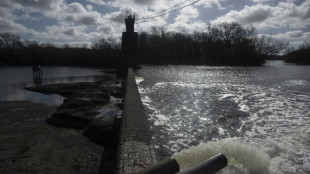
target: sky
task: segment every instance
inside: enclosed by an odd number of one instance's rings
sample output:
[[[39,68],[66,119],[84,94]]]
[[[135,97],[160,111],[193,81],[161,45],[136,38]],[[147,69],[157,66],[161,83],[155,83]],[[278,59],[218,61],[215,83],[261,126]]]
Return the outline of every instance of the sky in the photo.
[[[41,43],[52,43],[58,45],[68,44],[72,46],[89,46],[94,41],[101,38],[113,38],[120,39],[121,35],[125,30],[124,17],[130,14],[135,14],[136,18],[135,30],[138,32],[149,32],[152,26],[164,26],[168,32],[175,32],[192,33],[195,31],[202,32],[206,31],[208,24],[219,24],[225,22],[237,22],[243,25],[251,25],[255,27],[259,36],[264,35],[269,35],[276,39],[290,42],[290,47],[297,47],[305,42],[310,42],[310,0],[199,0],[105,0],[0,0],[0,33],[7,32],[13,33],[19,35],[22,40],[35,40]],[[162,16],[149,19],[144,18],[155,16],[173,10],[177,11]],[[187,5],[187,7],[177,10],[177,9]]]

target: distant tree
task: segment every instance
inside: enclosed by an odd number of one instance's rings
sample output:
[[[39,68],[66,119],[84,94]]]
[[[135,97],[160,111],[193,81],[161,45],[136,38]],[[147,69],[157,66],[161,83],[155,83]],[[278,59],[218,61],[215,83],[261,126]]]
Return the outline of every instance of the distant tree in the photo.
[[[66,43],[61,46],[63,47],[61,48],[66,49],[70,48],[70,45]]]
[[[267,36],[263,35],[262,37],[257,40],[256,47],[257,52],[263,55],[267,56],[271,56],[276,55],[287,48],[289,44],[289,42],[286,42],[273,39],[271,36]]]
[[[284,57],[286,62],[294,63],[299,64],[305,64],[310,65],[310,42],[306,42],[297,49],[293,49],[285,54]]]
[[[9,33],[0,33],[0,38],[1,42],[0,40],[1,47],[7,48],[10,49],[20,48],[22,45],[21,40],[20,42],[20,37],[17,35]]]
[[[40,47],[47,48],[56,48],[56,46],[52,43],[42,43],[41,42]]]
[[[23,43],[24,47],[31,48],[36,48],[40,47],[39,43],[37,41],[33,40],[25,40]]]
[[[262,65],[268,56],[277,54],[285,48],[286,44],[287,43],[271,39],[259,38],[258,39],[256,29],[252,26],[243,26],[237,23],[224,23],[216,25],[208,25],[205,32],[195,32],[191,35],[182,33],[175,33],[167,32],[165,27],[151,26],[150,34],[142,33],[139,36],[139,47],[140,59],[142,63],[161,64],[198,64],[221,65]]]

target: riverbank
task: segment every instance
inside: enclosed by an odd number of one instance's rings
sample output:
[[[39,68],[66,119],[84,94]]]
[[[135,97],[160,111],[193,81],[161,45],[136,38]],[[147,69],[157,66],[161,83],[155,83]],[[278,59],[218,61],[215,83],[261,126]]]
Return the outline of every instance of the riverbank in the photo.
[[[111,81],[87,82],[45,85],[26,88],[29,90],[47,94],[58,94],[65,97],[64,103],[57,108],[40,103],[33,103],[25,101],[1,102],[0,111],[1,124],[0,133],[1,148],[0,153],[1,158],[0,163],[0,173],[7,173],[98,173],[99,170],[108,169],[112,174],[115,161],[112,155],[116,148],[117,133],[114,119],[121,114],[121,99],[123,94],[120,82],[116,80]],[[107,160],[103,162],[101,158],[106,158]],[[106,151],[110,148],[110,152]]]

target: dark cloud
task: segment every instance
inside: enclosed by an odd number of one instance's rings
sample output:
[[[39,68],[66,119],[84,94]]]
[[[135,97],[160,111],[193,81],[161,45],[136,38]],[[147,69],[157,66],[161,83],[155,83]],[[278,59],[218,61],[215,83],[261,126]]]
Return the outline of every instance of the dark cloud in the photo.
[[[101,27],[100,26],[99,31],[101,31],[106,34],[110,34],[112,31],[113,30],[109,27]]]
[[[0,6],[3,7],[5,7],[6,8],[11,6],[11,2],[8,0],[1,0],[0,2]]]
[[[79,19],[79,23],[86,25],[93,25],[97,23],[97,20],[95,16],[83,16]]]
[[[290,38],[291,37],[298,38],[298,37],[302,37],[303,36],[303,32],[301,31],[290,31],[292,32],[287,32]]]
[[[69,36],[75,36],[76,33],[74,29],[70,29],[66,31],[63,33]]]
[[[28,7],[36,9],[45,10],[52,10],[59,5],[63,3],[63,0],[14,0],[12,1],[20,4],[25,7]]]
[[[142,5],[149,5],[153,3],[155,1],[151,0],[132,0],[136,3]]]
[[[68,16],[64,18],[66,19],[65,20],[69,22],[73,22],[75,20],[73,16]]]
[[[244,14],[247,16],[244,16],[243,21],[244,23],[249,24],[247,23],[252,23],[261,22],[265,20],[272,15],[271,11],[269,9],[261,8],[256,8],[258,9],[254,9],[248,12],[248,14]]]
[[[306,10],[302,12],[303,14],[302,13],[301,17],[303,20],[310,19],[310,7],[309,7],[305,9]],[[309,5],[310,5],[310,4],[309,3]]]

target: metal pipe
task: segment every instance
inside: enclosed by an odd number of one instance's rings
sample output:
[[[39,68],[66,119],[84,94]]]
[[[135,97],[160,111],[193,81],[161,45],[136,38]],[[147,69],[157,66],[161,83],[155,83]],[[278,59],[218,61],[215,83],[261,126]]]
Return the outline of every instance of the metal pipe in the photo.
[[[216,155],[197,164],[189,168],[185,169],[178,173],[179,174],[212,174],[218,171],[227,166],[228,162],[227,158],[223,154],[219,153],[221,154]]]
[[[197,164],[189,168],[185,169],[180,172],[180,170],[178,162],[175,159],[171,158],[167,158],[157,163],[156,164],[141,171],[137,174],[174,174],[178,172],[179,172],[178,174],[212,174],[218,171],[227,166],[228,162],[226,157],[222,154],[221,153],[217,155],[216,155]]]
[[[138,173],[139,174],[174,174],[180,171],[178,162],[175,159],[171,158],[167,158],[159,162],[154,165],[147,168]]]

